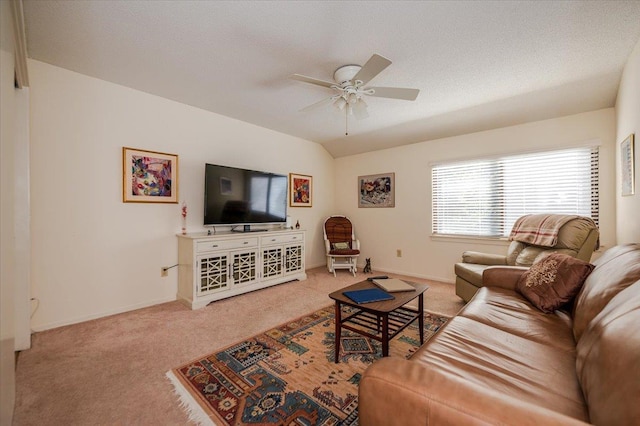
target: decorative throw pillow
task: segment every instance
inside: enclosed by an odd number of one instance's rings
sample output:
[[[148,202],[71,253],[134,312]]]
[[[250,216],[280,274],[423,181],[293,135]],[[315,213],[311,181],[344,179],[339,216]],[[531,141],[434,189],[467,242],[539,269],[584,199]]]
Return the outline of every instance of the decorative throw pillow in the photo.
[[[553,253],[531,266],[519,279],[516,287],[532,304],[545,313],[551,313],[573,299],[579,291],[584,282],[595,266],[565,254]]]
[[[337,243],[333,243],[333,249],[338,250],[343,250],[350,249],[350,244],[347,242],[335,242]]]

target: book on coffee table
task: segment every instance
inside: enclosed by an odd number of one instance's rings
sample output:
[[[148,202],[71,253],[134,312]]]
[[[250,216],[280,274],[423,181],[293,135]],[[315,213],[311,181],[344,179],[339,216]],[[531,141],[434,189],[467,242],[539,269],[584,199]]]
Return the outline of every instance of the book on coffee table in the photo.
[[[389,300],[394,299],[395,297],[382,290],[378,288],[373,288],[371,289],[367,289],[348,291],[343,292],[344,296],[359,304],[369,303],[373,302]]]
[[[414,291],[415,287],[401,280],[393,278],[386,279],[372,279],[373,283],[379,287],[387,292],[393,292]]]

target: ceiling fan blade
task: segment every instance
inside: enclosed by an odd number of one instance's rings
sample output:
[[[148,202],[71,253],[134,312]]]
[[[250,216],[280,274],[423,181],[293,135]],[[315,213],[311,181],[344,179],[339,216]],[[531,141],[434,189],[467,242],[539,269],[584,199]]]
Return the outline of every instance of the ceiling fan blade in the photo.
[[[339,96],[340,95],[335,95],[328,98],[322,99],[322,100],[312,104],[300,110],[300,112],[305,112],[319,107],[332,102],[336,100]]]
[[[298,74],[294,74],[289,77],[292,79],[308,83],[325,87],[330,88],[336,85],[336,83],[317,79],[310,77]]]
[[[365,90],[373,89],[374,93],[369,96],[388,98],[408,100],[412,101],[416,99],[420,91],[419,89],[400,88],[392,87],[369,87]]]
[[[365,64],[354,77],[352,81],[360,80],[365,84],[376,76],[391,64],[392,62],[386,58],[376,54],[374,54]]]

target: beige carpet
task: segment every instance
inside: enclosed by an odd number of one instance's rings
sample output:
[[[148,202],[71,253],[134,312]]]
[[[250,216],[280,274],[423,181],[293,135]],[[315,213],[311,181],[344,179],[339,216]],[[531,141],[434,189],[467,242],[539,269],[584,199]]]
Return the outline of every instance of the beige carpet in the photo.
[[[331,303],[327,295],[333,291],[364,279],[367,275],[361,273],[355,278],[345,271],[340,271],[336,279],[322,267],[307,271],[309,277],[306,281],[289,283],[215,302],[200,310],[192,311],[179,302],[172,302],[96,320],[34,334],[32,348],[19,354],[16,375],[16,404],[14,419],[15,425],[115,425],[133,424],[175,425],[188,424],[188,420],[178,403],[165,373],[173,367],[279,324],[289,319],[301,316]],[[452,317],[464,304],[454,293],[454,285],[411,279],[431,284],[425,296],[425,310]]]

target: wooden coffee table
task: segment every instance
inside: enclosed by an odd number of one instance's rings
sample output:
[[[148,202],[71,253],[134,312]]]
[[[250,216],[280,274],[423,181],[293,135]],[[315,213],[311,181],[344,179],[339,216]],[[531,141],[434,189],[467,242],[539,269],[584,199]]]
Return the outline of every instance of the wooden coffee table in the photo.
[[[382,357],[388,356],[389,350],[389,341],[418,318],[419,326],[420,343],[424,344],[424,330],[423,293],[429,288],[426,284],[414,283],[408,283],[415,287],[415,291],[397,292],[391,293],[395,298],[391,300],[361,304],[356,303],[343,294],[343,292],[363,289],[376,288],[375,284],[366,280],[334,292],[328,296],[335,301],[335,363],[339,363],[339,358],[341,334],[341,329],[344,328],[367,337],[382,342]],[[356,310],[343,318],[342,305],[351,306]],[[418,299],[418,310],[403,306],[417,297]]]

